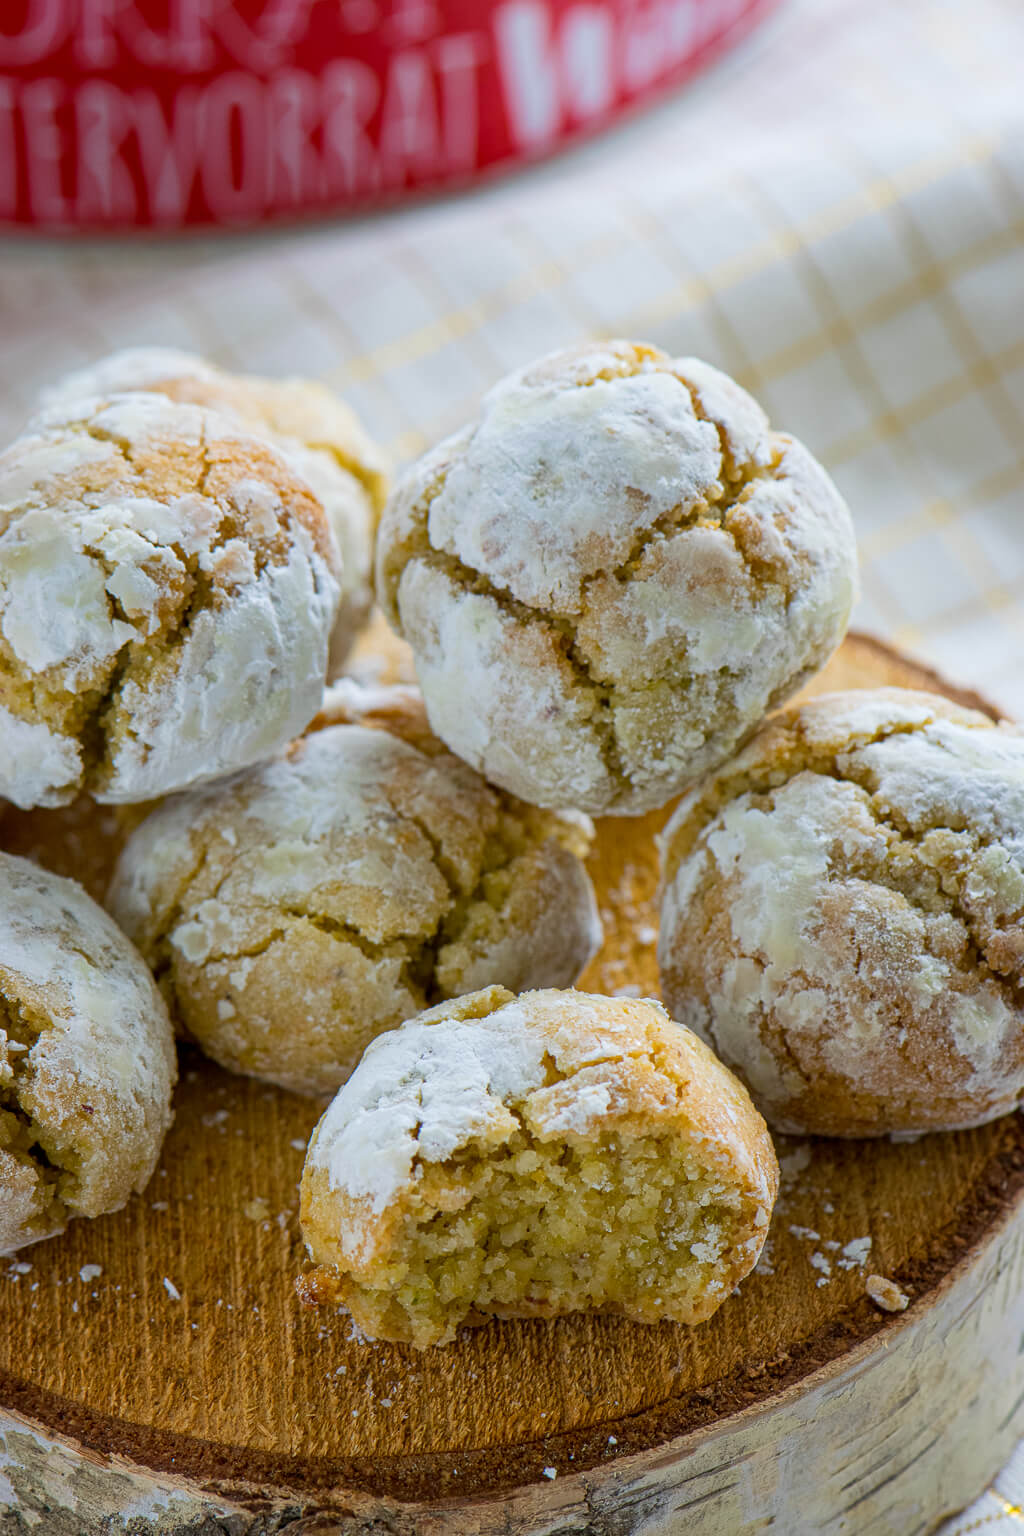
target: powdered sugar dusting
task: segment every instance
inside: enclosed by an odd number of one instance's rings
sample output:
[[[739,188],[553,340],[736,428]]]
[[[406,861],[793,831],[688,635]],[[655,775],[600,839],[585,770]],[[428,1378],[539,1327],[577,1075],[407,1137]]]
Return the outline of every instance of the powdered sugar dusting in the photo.
[[[420,1011],[431,998],[459,995],[498,980],[514,985],[572,985],[601,942],[594,895],[582,861],[592,830],[577,819],[538,813],[493,790],[431,737],[410,689],[364,694],[351,684],[337,691],[312,732],[257,767],[166,800],[139,825],[125,844],[108,895],[111,910],[148,959],[164,958],[164,984],[184,1025],[214,1059],[302,1092],[333,1092],[345,1081],[371,1037]],[[382,707],[373,725],[320,723],[333,713],[364,719],[374,698]]]
[[[173,762],[176,782],[192,783],[212,778],[264,757],[301,731],[320,702],[325,666],[325,638],[337,591],[327,582],[305,535],[300,530],[286,564],[269,567],[240,587],[232,602],[219,612],[202,612],[195,618],[179,653],[177,668],[162,691],[132,681],[125,685],[121,698],[133,724],[112,752],[111,769],[99,794],[104,800],[136,802],[167,791],[168,764]]]
[[[61,804],[72,794],[81,777],[81,756],[78,744],[68,736],[53,730],[45,722],[20,719],[0,704],[0,736],[4,751],[3,788],[5,797],[20,807]]]
[[[330,675],[340,666],[372,605],[372,556],[377,516],[373,482],[381,477],[377,454],[346,407],[319,387],[299,380],[268,380],[227,374],[194,354],[172,348],[145,347],[122,350],[66,377],[43,395],[44,404],[52,410],[84,396],[127,391],[153,392],[226,412],[259,429],[272,439],[322,503],[341,556],[341,600],[330,643]],[[365,485],[352,469],[361,469],[371,486]]]

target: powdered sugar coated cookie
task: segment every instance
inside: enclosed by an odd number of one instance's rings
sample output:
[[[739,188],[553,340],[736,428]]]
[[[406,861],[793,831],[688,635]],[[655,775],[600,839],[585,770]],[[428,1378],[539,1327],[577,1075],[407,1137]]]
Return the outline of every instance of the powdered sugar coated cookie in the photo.
[[[651,346],[614,342],[553,355],[509,377],[486,395],[479,421],[434,448],[401,478],[383,515],[378,547],[378,593],[391,621],[412,646],[431,724],[450,747],[494,781],[536,804],[632,814],[655,808],[729,754],[766,713],[819,668],[843,636],[855,590],[855,547],[848,511],[822,467],[794,439],[772,431],[761,408],[730,379],[696,359],[672,360]]]
[[[94,1216],[117,1209],[149,1180],[171,1119],[170,1094],[177,1074],[173,1034],[164,1004],[142,959],[112,921],[74,882],[54,876],[23,860],[0,853],[0,1254],[59,1232],[74,1216]]]
[[[737,757],[682,801],[663,836],[664,882],[659,957],[665,1003],[743,1076],[765,1117],[779,1130],[849,1136],[964,1128],[1012,1110],[1024,1092],[1024,733],[927,693],[883,689],[823,696],[772,720]]]
[[[515,996],[497,986],[438,1007],[376,1040],[323,1117],[310,1143],[302,1178],[301,1220],[308,1249],[319,1268],[299,1282],[307,1301],[343,1301],[367,1335],[425,1345],[448,1342],[460,1326],[494,1316],[550,1317],[578,1310],[609,1310],[642,1322],[699,1322],[711,1315],[755,1264],[766,1237],[779,1171],[767,1129],[741,1086],[694,1035],[672,1022],[656,1002],[546,990]]]
[[[274,448],[224,416],[149,394],[127,394],[57,406],[42,414],[0,458],[0,795],[24,807],[65,803],[82,789],[104,801],[140,801],[267,756],[302,729],[319,706],[338,594],[337,557],[322,506],[309,485]]]

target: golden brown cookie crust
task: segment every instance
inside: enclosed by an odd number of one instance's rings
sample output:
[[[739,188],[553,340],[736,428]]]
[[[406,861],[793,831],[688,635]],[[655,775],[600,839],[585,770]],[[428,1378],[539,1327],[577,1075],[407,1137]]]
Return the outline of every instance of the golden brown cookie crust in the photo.
[[[313,381],[296,378],[274,379],[228,373],[195,354],[168,348],[127,348],[66,377],[42,396],[50,406],[85,396],[139,390],[229,414],[270,436],[307,482],[324,507],[341,556],[341,599],[331,638],[328,677],[338,674],[360,629],[367,623],[373,603],[373,550],[380,513],[387,495],[387,472],[382,456],[351,410],[333,392]]]

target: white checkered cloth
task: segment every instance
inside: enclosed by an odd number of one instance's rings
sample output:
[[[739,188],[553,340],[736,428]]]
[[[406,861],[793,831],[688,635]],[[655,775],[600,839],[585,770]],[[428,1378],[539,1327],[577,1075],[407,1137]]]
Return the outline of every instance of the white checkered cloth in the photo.
[[[0,438],[22,424],[40,387],[64,370],[124,344],[163,343],[196,348],[231,368],[319,375],[339,389],[400,461],[473,415],[480,393],[502,373],[545,351],[594,335],[625,335],[708,358],[740,379],[828,464],[855,512],[865,593],[855,621],[906,646],[1016,714],[1024,705],[1024,321],[1024,7],[1011,0],[794,0],[738,51],[688,92],[624,130],[540,171],[464,200],[350,225],[250,238],[163,245],[10,241],[0,252]],[[1024,1448],[990,1491],[942,1536],[1024,1524]]]

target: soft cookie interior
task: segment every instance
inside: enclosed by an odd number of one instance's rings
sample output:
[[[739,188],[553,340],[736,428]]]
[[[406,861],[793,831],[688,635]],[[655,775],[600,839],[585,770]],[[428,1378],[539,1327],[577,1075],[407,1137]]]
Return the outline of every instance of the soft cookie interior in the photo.
[[[699,1323],[711,1315],[755,1264],[767,1231],[779,1173],[767,1129],[741,1086],[693,1033],[675,1024],[655,1002],[548,989],[518,995],[493,986],[441,1005],[372,1042],[356,1071],[326,1111],[310,1143],[302,1180],[301,1221],[308,1249],[318,1268],[299,1283],[307,1302],[342,1301],[368,1335],[424,1346],[451,1341],[460,1326],[498,1317],[552,1317],[576,1311],[610,1311],[640,1322]]]
[[[386,1261],[359,1281],[323,1270],[306,1282],[313,1300],[330,1295],[344,1302],[364,1332],[421,1346],[452,1340],[461,1324],[484,1321],[488,1315],[549,1317],[581,1310],[604,1310],[649,1323],[666,1317],[686,1324],[704,1320],[723,1300],[722,1262],[749,1228],[749,1199],[683,1137],[664,1134],[576,1137],[572,1144],[537,1140],[521,1125],[497,1154],[468,1147],[444,1164],[426,1167],[415,1197],[397,1225]]]

